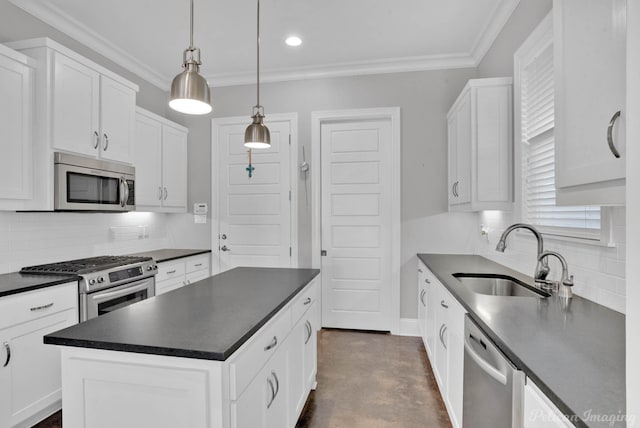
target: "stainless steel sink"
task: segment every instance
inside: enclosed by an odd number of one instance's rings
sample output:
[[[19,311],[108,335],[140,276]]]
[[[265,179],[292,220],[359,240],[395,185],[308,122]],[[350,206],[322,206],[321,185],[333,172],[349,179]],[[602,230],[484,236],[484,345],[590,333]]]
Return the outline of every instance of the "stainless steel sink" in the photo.
[[[456,273],[452,275],[471,291],[478,294],[497,296],[528,297],[544,298],[550,296],[547,293],[510,276],[497,274]]]

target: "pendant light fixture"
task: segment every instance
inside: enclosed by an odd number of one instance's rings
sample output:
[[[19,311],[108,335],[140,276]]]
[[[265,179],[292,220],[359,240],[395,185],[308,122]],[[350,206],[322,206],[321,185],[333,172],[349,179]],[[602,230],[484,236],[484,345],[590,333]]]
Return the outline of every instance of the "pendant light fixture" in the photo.
[[[207,80],[199,74],[199,69],[201,64],[200,55],[200,49],[195,47],[193,42],[194,12],[194,0],[190,0],[190,43],[188,48],[183,51],[183,71],[172,80],[169,105],[174,110],[185,114],[200,115],[206,114],[212,111],[210,95],[210,89]]]
[[[260,0],[257,0],[257,74],[256,72],[257,82],[256,88],[257,92],[257,104],[253,107],[252,116],[253,121],[247,128],[245,132],[245,139],[244,146],[253,149],[267,148],[271,147],[270,142],[270,133],[268,127],[263,123],[264,117],[264,111],[263,106],[260,105],[260,56]]]

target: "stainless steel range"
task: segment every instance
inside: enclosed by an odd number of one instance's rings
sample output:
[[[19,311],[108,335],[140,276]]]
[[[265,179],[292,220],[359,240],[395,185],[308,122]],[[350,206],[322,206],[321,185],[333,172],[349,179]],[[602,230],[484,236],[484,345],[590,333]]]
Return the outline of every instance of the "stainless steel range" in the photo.
[[[126,256],[102,256],[21,268],[21,273],[54,275],[59,274],[80,276],[79,286],[80,322],[90,319],[148,298],[155,295],[155,277],[158,268],[154,260],[150,257]]]

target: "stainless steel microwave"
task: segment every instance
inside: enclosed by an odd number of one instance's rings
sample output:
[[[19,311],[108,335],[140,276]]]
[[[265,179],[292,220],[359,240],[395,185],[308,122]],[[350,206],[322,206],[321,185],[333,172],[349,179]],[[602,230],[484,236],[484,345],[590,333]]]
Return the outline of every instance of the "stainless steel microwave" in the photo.
[[[135,210],[135,168],[131,166],[64,153],[56,152],[54,156],[54,210],[59,211],[96,211],[123,212]]]

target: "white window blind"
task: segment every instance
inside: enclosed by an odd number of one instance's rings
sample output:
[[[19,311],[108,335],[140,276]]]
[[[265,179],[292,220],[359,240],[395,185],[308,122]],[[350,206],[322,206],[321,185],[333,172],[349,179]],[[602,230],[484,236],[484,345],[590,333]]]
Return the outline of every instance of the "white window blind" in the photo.
[[[588,207],[584,206],[562,207],[556,206],[555,191],[554,92],[553,48],[551,44],[522,65],[520,74],[521,102],[521,140],[523,144],[522,156],[523,188],[523,214],[527,222],[539,226],[545,233],[589,239],[600,239],[600,207]]]

